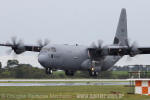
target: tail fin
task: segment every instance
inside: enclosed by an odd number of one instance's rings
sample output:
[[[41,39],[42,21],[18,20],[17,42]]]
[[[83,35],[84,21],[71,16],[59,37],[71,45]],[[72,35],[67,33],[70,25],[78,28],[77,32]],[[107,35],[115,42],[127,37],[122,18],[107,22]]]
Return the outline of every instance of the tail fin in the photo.
[[[127,19],[126,10],[124,7],[121,11],[120,18],[118,23],[118,27],[117,28],[115,38],[114,37],[114,42],[113,43],[121,46],[125,46],[128,45],[128,41],[127,30]]]

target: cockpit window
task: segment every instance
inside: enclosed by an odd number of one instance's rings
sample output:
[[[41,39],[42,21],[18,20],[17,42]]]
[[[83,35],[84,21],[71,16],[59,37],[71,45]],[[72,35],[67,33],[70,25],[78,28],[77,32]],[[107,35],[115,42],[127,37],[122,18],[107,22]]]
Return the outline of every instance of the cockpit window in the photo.
[[[47,52],[51,51],[52,52],[56,52],[56,48],[54,47],[50,47],[52,48],[43,48],[41,52]]]
[[[48,51],[47,48],[44,48],[40,51],[43,52],[47,52]]]
[[[56,52],[56,48],[52,47],[51,46],[51,51],[54,52]]]

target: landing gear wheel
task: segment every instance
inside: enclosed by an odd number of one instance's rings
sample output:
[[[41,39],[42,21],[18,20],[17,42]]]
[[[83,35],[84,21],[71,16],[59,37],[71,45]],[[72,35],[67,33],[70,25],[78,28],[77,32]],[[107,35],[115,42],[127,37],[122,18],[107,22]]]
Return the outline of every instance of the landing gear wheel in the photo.
[[[97,76],[98,74],[98,72],[94,71],[89,71],[89,75],[92,76]]]
[[[45,72],[46,70],[46,74],[52,74],[52,69],[50,68],[46,68]]]
[[[66,70],[65,73],[67,76],[73,76],[74,75],[74,71]]]

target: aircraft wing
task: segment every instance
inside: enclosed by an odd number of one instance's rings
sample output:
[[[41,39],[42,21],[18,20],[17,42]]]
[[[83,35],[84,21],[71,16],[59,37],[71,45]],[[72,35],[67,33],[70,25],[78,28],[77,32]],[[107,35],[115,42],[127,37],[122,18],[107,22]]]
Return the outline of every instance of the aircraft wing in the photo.
[[[97,58],[108,55],[117,56],[121,56],[128,55],[132,57],[139,54],[150,54],[150,47],[141,47],[133,48],[135,47],[130,48],[132,47],[122,46],[117,46],[115,47],[111,47],[97,48],[88,48],[89,53],[92,58]]]
[[[7,43],[5,44],[0,44],[0,46],[2,46],[11,47],[12,49],[12,51],[13,49],[15,53],[18,54],[22,53],[26,51],[29,51],[40,52],[40,51],[42,47],[43,46],[36,46],[24,45],[20,44],[22,45],[18,44],[13,44]]]

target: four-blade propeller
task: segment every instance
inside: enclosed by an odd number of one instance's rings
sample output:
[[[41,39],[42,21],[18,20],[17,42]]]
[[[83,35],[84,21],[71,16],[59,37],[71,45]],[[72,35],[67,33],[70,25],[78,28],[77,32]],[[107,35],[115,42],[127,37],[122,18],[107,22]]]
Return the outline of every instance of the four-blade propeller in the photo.
[[[44,41],[40,39],[37,41],[37,44],[41,47],[48,45],[50,42],[48,39],[45,39]]]
[[[91,58],[94,59],[100,58],[104,56],[110,55],[111,56],[119,56],[130,55],[128,56],[133,57],[138,54],[150,54],[150,47],[139,47],[137,43],[135,42],[134,41],[131,45],[129,42],[129,40],[126,41],[126,45],[124,46],[122,46],[118,44],[119,45],[114,45],[102,46],[103,41],[102,43],[100,39],[100,43],[98,40],[98,45],[96,45],[93,41],[92,45],[88,48],[89,53]]]
[[[37,45],[32,46],[34,45],[30,46],[32,45],[24,45],[24,42],[20,39],[19,41],[16,37],[12,37],[11,40],[11,42],[8,42],[4,44],[0,44],[0,46],[4,46],[11,47],[11,49],[7,51],[7,54],[10,54],[13,50],[15,54],[20,54],[26,51],[31,51],[40,52],[40,51],[42,48],[43,47],[49,44],[49,40],[47,39],[44,40],[44,42],[41,40],[39,40],[37,41]]]
[[[24,52],[24,44],[22,40],[21,39],[19,40],[18,41],[16,37],[12,37],[11,40],[11,42],[7,42],[6,44],[7,46],[11,46],[11,47],[10,51],[9,49],[7,53],[10,54],[13,50],[16,54],[20,54],[20,53]]]

